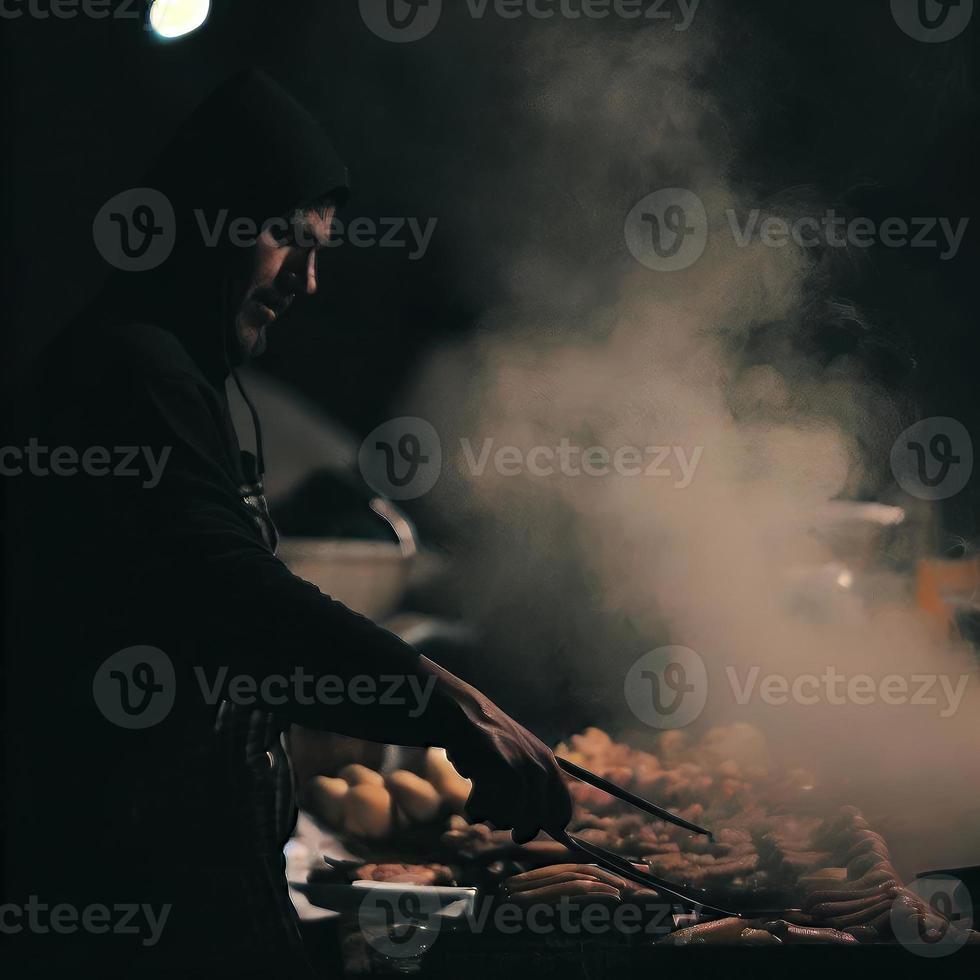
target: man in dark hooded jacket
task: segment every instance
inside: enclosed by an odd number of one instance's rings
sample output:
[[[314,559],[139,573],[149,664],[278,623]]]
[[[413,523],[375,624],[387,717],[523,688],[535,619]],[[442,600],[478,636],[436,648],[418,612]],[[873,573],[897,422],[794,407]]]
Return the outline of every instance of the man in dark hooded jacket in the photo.
[[[225,388],[236,364],[262,350],[265,331],[297,299],[316,290],[316,253],[329,237],[332,211],[347,198],[347,173],[314,119],[265,76],[247,72],[221,87],[184,125],[145,183],[166,196],[176,217],[176,246],[165,262],[147,271],[118,273],[99,301],[60,338],[41,361],[24,435],[25,471],[12,485],[14,623],[7,666],[7,810],[3,936],[36,972],[98,969],[101,976],[297,976],[305,969],[283,874],[283,732],[291,723],[397,745],[444,745],[460,771],[474,779],[469,811],[528,840],[540,830],[565,826],[571,806],[550,750],[483,696],[391,635],[292,575],[274,555],[274,534],[260,495],[261,461],[239,451]],[[424,711],[406,699],[310,698],[311,687],[280,682],[296,676],[339,679],[333,693],[366,676],[382,691],[392,675],[404,678],[403,689],[431,692]],[[248,250],[203,234],[222,210],[266,228]],[[125,476],[112,468],[127,447],[139,448]]]

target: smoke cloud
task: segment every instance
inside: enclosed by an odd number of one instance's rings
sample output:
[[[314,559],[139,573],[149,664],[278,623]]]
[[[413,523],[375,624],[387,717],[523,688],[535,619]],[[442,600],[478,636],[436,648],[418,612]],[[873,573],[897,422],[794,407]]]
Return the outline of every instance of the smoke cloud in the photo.
[[[629,669],[644,652],[671,643],[692,649],[706,663],[707,703],[690,732],[736,721],[754,724],[765,734],[773,767],[813,769],[822,801],[856,803],[889,837],[901,872],[977,860],[978,688],[974,658],[914,607],[910,571],[925,514],[912,507],[899,527],[827,520],[835,500],[896,500],[887,457],[907,407],[849,358],[821,359],[810,341],[814,324],[835,312],[831,256],[795,245],[739,244],[729,214],[818,214],[834,204],[803,188],[760,201],[730,173],[741,121],[721,112],[701,70],[716,44],[704,12],[691,31],[599,35],[578,25],[532,32],[514,74],[526,92],[513,174],[496,169],[467,189],[473,238],[461,244],[461,264],[497,271],[495,297],[473,338],[434,353],[402,408],[433,422],[443,442],[444,475],[425,503],[450,523],[461,545],[453,560],[455,594],[467,616],[482,626],[493,661],[482,684],[493,694],[516,688],[505,706],[555,732],[597,722],[641,747],[656,734],[630,711],[622,690]],[[690,189],[705,204],[709,232],[704,255],[685,270],[654,272],[630,256],[623,231],[627,214],[645,195],[669,186]],[[579,449],[578,463],[625,448],[668,451],[652,475],[539,473],[527,465],[564,446]],[[847,679],[868,674],[876,689],[836,704],[822,687],[815,703],[759,693],[765,677],[824,676],[831,667]],[[920,675],[934,676],[933,704],[910,704]],[[891,674],[907,679],[906,704],[895,686],[883,695],[880,682]],[[516,466],[497,466],[494,452],[516,446]],[[483,468],[474,464],[489,443]]]

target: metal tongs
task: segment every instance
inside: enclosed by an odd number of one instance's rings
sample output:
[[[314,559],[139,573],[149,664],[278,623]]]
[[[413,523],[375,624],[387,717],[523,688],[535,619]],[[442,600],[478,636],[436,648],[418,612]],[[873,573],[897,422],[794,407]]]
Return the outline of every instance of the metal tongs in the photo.
[[[638,870],[633,864],[616,854],[565,831],[548,832],[553,839],[571,849],[583,852],[598,866],[614,874],[670,897],[699,914],[703,912],[728,917],[737,917],[738,913],[727,911],[704,900],[704,890],[671,883],[651,873]],[[649,802],[595,774],[557,756],[555,761],[565,773],[657,818],[705,836],[713,843],[714,837],[710,831],[684,819],[657,805]]]

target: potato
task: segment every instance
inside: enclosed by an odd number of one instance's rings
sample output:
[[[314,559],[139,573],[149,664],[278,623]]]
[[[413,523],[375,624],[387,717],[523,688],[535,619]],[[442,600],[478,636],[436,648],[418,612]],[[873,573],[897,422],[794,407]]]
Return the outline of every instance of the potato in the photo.
[[[343,779],[318,776],[308,782],[305,796],[307,806],[312,813],[334,827],[339,828],[343,826],[344,812],[344,800],[350,788],[347,782]]]
[[[442,798],[439,792],[430,782],[407,770],[396,770],[385,779],[386,786],[398,806],[410,819],[421,823],[425,823],[435,818],[442,806]]]
[[[386,787],[365,783],[351,787],[344,799],[344,829],[353,835],[372,839],[384,839],[391,833],[393,821],[393,801]]]
[[[344,767],[337,773],[338,777],[344,780],[352,786],[365,784],[367,785],[384,786],[384,780],[381,774],[376,771],[359,764],[352,764]]]
[[[425,758],[425,771],[428,779],[454,813],[462,814],[473,783],[460,775],[448,759],[445,749],[437,748],[428,748]]]

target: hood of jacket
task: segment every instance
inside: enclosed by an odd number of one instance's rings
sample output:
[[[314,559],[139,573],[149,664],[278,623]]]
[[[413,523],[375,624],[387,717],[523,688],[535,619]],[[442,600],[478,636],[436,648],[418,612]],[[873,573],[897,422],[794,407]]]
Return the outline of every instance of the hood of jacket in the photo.
[[[162,192],[172,206],[176,232],[173,250],[161,266],[145,272],[116,272],[96,306],[100,320],[151,323],[174,333],[208,379],[219,384],[227,374],[230,354],[233,363],[238,349],[234,339],[235,286],[244,280],[250,256],[247,244],[252,231],[235,236],[235,226],[260,230],[266,222],[287,217],[296,208],[330,196],[341,206],[349,195],[348,171],[316,118],[266,74],[249,69],[230,78],[205,99],[180,128],[148,173],[143,186]]]

